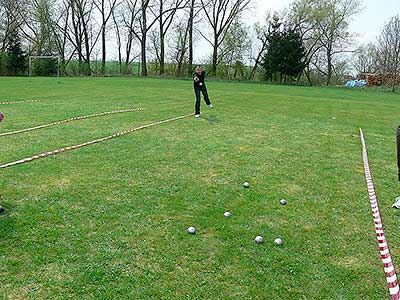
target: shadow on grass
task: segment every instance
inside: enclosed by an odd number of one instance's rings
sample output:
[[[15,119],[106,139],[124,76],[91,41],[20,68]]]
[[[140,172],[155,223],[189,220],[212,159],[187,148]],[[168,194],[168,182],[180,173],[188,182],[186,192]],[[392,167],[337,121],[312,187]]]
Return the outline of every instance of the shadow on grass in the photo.
[[[4,241],[11,237],[13,234],[15,230],[15,215],[12,213],[15,211],[15,207],[12,206],[11,203],[5,202],[3,199],[0,204],[4,207],[5,211],[0,214],[0,241]]]
[[[206,120],[211,124],[215,123],[219,123],[220,121],[216,116],[212,115],[210,116],[202,116],[202,118]]]

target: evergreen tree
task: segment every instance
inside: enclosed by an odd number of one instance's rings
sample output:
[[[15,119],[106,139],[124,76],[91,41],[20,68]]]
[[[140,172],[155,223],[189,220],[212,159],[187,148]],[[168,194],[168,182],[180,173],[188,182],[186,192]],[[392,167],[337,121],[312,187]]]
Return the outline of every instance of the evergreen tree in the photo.
[[[281,71],[284,76],[284,80],[286,83],[288,77],[295,78],[301,75],[304,70],[305,66],[305,48],[303,42],[299,33],[291,29],[285,31],[284,35],[282,36],[281,47],[282,54],[283,58]]]
[[[274,80],[282,82],[282,81],[286,82],[288,78],[292,79],[298,77],[303,71],[305,67],[305,49],[300,34],[294,30],[286,28],[282,30],[282,24],[279,20],[279,16],[274,16],[273,20],[270,24],[270,28],[268,40],[268,46],[264,58],[263,65],[265,72],[265,79],[273,81]]]
[[[281,68],[280,64],[282,60],[281,55],[282,55],[281,46],[281,42],[282,38],[281,29],[282,24],[279,19],[279,17],[275,15],[272,22],[270,22],[270,26],[268,40],[268,46],[264,58],[263,65],[265,72],[265,79],[273,81],[273,75],[279,72]]]
[[[15,76],[22,74],[26,71],[26,57],[24,52],[22,48],[20,39],[17,29],[9,36],[9,45],[6,52],[7,58],[6,64],[6,68],[9,74]]]

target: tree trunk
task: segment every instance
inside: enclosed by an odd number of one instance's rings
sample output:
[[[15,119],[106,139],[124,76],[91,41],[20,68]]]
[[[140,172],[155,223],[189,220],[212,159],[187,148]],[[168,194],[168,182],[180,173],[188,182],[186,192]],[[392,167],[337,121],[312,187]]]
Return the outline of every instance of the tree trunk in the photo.
[[[119,74],[122,75],[122,54],[121,49],[122,45],[121,41],[120,28],[118,23],[115,17],[115,12],[113,9],[112,13],[112,17],[114,22],[116,35],[117,41],[118,52],[119,70]]]
[[[89,76],[91,75],[90,58],[90,52],[91,54],[90,45],[90,38],[88,30],[88,22],[85,18],[85,12],[83,11],[82,4],[78,7],[79,16],[78,17],[78,21],[81,23],[82,29],[81,33],[83,33],[84,40],[85,54],[85,74]]]
[[[148,76],[146,60],[146,36],[143,32],[143,36],[141,42],[141,75],[145,77],[147,77]]]
[[[192,0],[191,2],[189,20],[189,42],[188,40],[189,46],[188,44],[189,48],[188,67],[188,75],[191,76],[192,76],[193,70],[193,37],[194,11],[195,0]]]
[[[125,67],[124,71],[126,75],[127,74],[130,72],[128,72],[130,60],[130,57],[132,49],[132,44],[133,38],[131,30],[128,35],[128,39],[126,45],[126,50]]]
[[[218,57],[218,37],[216,32],[214,32],[214,39],[213,50],[212,63],[212,67],[211,72],[213,76],[216,76],[217,71]]]
[[[332,49],[330,45],[327,50],[327,79],[326,84],[328,87],[331,83],[332,73]]]
[[[255,63],[255,65],[254,65],[250,74],[249,80],[250,79],[254,79],[255,75],[255,73],[261,61],[262,53],[263,52],[260,52],[257,57]]]
[[[162,35],[161,33],[162,37],[160,41],[160,75],[163,75],[165,72],[165,38],[163,34]]]
[[[147,33],[147,17],[146,13],[147,6],[142,5],[142,30],[141,49],[141,63],[142,65],[141,74],[143,77],[147,77],[148,75],[147,68],[146,53]]]
[[[306,71],[305,69],[305,74],[309,83],[310,87],[313,86],[310,76],[310,71],[308,66]]]
[[[106,26],[105,13],[104,0],[102,0],[101,5],[102,5],[101,9],[102,19],[102,57],[102,63],[101,72],[104,76],[105,72],[106,58]]]
[[[165,60],[165,41],[164,30],[164,26],[163,21],[164,23],[163,14],[163,0],[160,0],[160,6],[159,13],[160,15],[159,20],[160,40],[160,55],[159,59],[160,67],[160,75],[163,75],[165,72],[164,62]]]
[[[181,48],[180,53],[178,57],[178,66],[177,70],[178,74],[179,77],[184,76],[183,65],[186,52],[186,48],[188,40],[189,23],[187,27],[186,27],[184,36],[183,40],[181,44]],[[191,71],[191,65],[189,65],[189,71]],[[190,76],[193,74],[189,74]]]
[[[102,66],[101,71],[103,75],[105,74],[106,60],[106,36],[105,29],[103,26],[102,33]]]

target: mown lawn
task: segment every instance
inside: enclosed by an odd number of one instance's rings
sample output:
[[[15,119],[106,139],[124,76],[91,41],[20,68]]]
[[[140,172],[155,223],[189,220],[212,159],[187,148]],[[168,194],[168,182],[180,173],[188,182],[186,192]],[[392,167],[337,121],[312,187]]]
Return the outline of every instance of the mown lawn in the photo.
[[[0,299],[328,299],[387,299],[389,295],[379,254],[364,178],[358,130],[362,126],[366,137],[372,170],[387,236],[395,263],[400,263],[399,213],[390,207],[399,192],[396,165],[395,129],[399,122],[400,96],[388,93],[330,88],[312,88],[239,83],[211,82],[207,85],[216,109],[211,110],[204,106],[202,119],[189,118],[147,129],[102,143],[6,169],[0,170],[0,192],[6,212],[0,216]],[[0,133],[92,113],[143,106],[147,110],[78,121],[51,128],[0,138],[0,165],[39,153],[84,142],[154,121],[187,114],[193,111],[194,98],[191,82],[175,80],[116,78],[65,78],[59,84],[53,78],[0,78],[0,102],[33,99],[41,102],[0,106],[7,119],[0,125]],[[263,235],[266,241],[261,246],[253,242],[255,235]],[[281,247],[274,246],[273,240],[279,236],[285,241]],[[189,235],[185,228],[196,225],[197,235]],[[251,189],[242,188],[243,181],[250,181]],[[223,218],[224,211],[232,211],[232,218]],[[283,197],[289,201],[286,207],[278,203]]]

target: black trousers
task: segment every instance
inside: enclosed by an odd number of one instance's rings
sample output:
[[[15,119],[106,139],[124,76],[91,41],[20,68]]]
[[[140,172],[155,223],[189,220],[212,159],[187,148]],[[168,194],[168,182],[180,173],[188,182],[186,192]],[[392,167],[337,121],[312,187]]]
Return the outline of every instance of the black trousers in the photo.
[[[195,109],[195,114],[200,114],[201,95],[199,94],[201,93],[203,94],[204,100],[207,105],[210,105],[211,103],[208,94],[207,89],[205,85],[198,87],[195,86],[194,89],[196,98]]]

